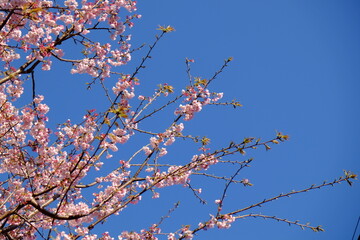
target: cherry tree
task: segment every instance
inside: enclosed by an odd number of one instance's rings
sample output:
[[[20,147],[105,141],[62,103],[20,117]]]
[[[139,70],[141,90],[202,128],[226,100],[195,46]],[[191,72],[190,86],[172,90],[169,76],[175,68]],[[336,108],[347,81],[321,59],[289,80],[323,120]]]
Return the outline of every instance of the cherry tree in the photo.
[[[356,175],[348,171],[338,179],[272,197],[245,207],[231,206],[232,210],[224,211],[229,185],[236,184],[245,187],[252,187],[250,179],[239,178],[239,173],[254,160],[243,156],[246,151],[261,148],[268,150],[273,146],[288,140],[288,136],[278,131],[272,139],[263,140],[253,137],[247,137],[238,142],[225,142],[222,148],[212,149],[209,145],[211,139],[186,133],[186,124],[198,115],[203,109],[210,105],[238,108],[242,105],[235,100],[230,102],[221,101],[224,94],[210,90],[212,84],[233,59],[229,57],[210,78],[193,77],[191,71],[192,59],[184,59],[189,81],[184,83],[184,90],[177,91],[170,84],[154,82],[157,88],[150,96],[138,95],[136,91],[142,81],[138,77],[159,41],[175,29],[170,26],[159,26],[157,36],[152,44],[134,49],[131,45],[131,35],[127,34],[127,29],[133,27],[135,19],[142,18],[136,12],[136,2],[129,0],[68,0],[64,1],[28,0],[1,0],[0,5],[0,56],[2,65],[0,88],[0,239],[160,239],[191,239],[204,230],[215,228],[229,228],[235,220],[254,217],[268,218],[315,231],[324,231],[321,227],[257,213],[255,208],[269,202],[296,194],[344,182],[351,184]],[[201,187],[209,178],[224,182],[223,192],[214,202],[218,207],[196,226],[182,225],[175,229],[162,229],[162,221],[172,221],[159,217],[160,221],[137,232],[122,229],[114,236],[98,226],[111,216],[123,214],[125,208],[135,208],[144,201],[152,201],[160,196],[161,188],[172,188],[178,184],[189,190],[202,203],[206,202],[201,195]],[[74,124],[71,120],[59,124],[57,128],[50,129],[47,115],[50,109],[45,102],[46,97],[35,92],[35,71],[51,71],[52,65],[60,62],[65,63],[72,74],[83,74],[88,77],[87,87],[99,86],[103,91],[103,97],[107,102],[102,109],[84,109],[83,121]],[[195,144],[197,150],[190,159],[167,159],[167,153],[170,145],[175,145],[180,140]],[[171,109],[168,124],[160,131],[143,127],[147,120],[157,118],[163,109]],[[136,135],[146,140],[146,145],[140,144],[128,159],[118,159],[116,152],[129,151],[124,145]],[[123,73],[121,67],[130,61],[132,53],[141,50],[146,52],[133,72]],[[32,101],[23,104],[24,82],[31,83]],[[209,172],[215,165],[237,170],[230,176],[225,176],[219,171]],[[190,181],[193,176],[202,178],[195,189]],[[77,54],[66,50],[72,45],[76,45]],[[176,210],[176,204],[169,214]],[[97,38],[100,34],[107,37]]]

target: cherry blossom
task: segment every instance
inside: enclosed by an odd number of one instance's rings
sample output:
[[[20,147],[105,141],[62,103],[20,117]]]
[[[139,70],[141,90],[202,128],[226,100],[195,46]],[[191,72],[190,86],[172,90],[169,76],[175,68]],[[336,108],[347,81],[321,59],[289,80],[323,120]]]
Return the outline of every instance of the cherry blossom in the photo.
[[[280,143],[287,140],[288,136],[278,132],[273,139],[265,141],[253,138],[246,138],[237,143],[233,142],[215,150],[208,146],[210,139],[196,136],[184,126],[209,105],[242,106],[237,102],[220,102],[225,94],[210,91],[210,84],[232,59],[228,59],[212,79],[190,78],[183,90],[176,92],[173,86],[163,82],[149,95],[142,93],[139,76],[156,45],[164,35],[174,31],[173,26],[159,27],[160,32],[140,63],[132,73],[122,73],[123,66],[131,61],[134,50],[131,44],[131,36],[127,31],[141,15],[136,14],[136,2],[131,0],[69,0],[63,1],[29,0],[0,1],[0,57],[3,67],[0,84],[0,239],[34,239],[38,238],[57,239],[157,239],[163,237],[170,239],[193,239],[198,231],[213,228],[229,228],[233,222],[239,218],[252,217],[239,208],[227,213],[222,213],[222,205],[226,203],[226,193],[228,184],[252,185],[248,179],[236,180],[238,173],[230,177],[216,171],[216,165],[232,170],[235,165],[239,172],[253,160],[243,160],[244,151]],[[104,231],[99,225],[114,216],[124,214],[123,209],[135,207],[145,201],[154,201],[165,196],[162,190],[178,185],[204,203],[201,195],[208,189],[205,181],[195,182],[201,186],[191,187],[197,176],[226,182],[223,195],[214,201],[219,207],[215,213],[194,228],[188,225],[181,225],[164,233],[160,222],[135,231],[119,228],[117,233]],[[78,123],[71,120],[54,124],[54,120],[49,118],[50,106],[46,104],[47,94],[34,91],[31,101],[23,98],[25,82],[30,79],[35,84],[34,71],[51,71],[53,65],[60,62],[67,66],[66,71],[72,74],[84,74],[89,80],[87,87],[100,85],[104,93],[103,98],[108,102],[100,109],[81,109],[83,117]],[[333,182],[279,196],[251,206],[247,210],[281,197],[351,180],[357,175],[345,171],[345,176]],[[170,154],[173,148],[185,141],[196,146],[190,156]],[[165,122],[160,130],[147,122],[152,118]],[[66,47],[75,43],[77,51],[69,53]],[[164,109],[170,109],[168,117],[161,116]],[[187,58],[185,62],[188,67],[195,61]],[[102,41],[94,37],[95,33],[103,35]],[[133,147],[134,141],[139,141],[141,146]],[[290,223],[307,228],[312,226]],[[288,224],[287,220],[273,218]],[[241,155],[237,158],[231,159],[235,154]],[[215,175],[208,170],[215,170]]]

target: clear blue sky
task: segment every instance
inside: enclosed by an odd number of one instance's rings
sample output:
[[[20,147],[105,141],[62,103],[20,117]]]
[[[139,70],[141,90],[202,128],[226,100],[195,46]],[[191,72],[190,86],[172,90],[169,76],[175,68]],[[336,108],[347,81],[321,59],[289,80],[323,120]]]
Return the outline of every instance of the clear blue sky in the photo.
[[[360,94],[360,2],[355,0],[317,0],[292,1],[286,0],[256,0],[198,1],[138,0],[138,13],[143,15],[132,30],[134,47],[142,43],[152,43],[158,25],[173,25],[176,30],[161,41],[146,69],[138,77],[154,89],[156,84],[167,82],[179,90],[187,83],[184,61],[186,57],[196,59],[193,69],[194,76],[210,77],[226,58],[231,56],[235,59],[210,89],[224,92],[226,100],[237,99],[245,106],[241,109],[223,108],[212,108],[197,115],[196,120],[187,124],[187,132],[194,131],[193,135],[206,135],[212,139],[212,147],[223,146],[232,140],[237,141],[250,136],[268,138],[273,137],[276,130],[289,134],[292,140],[274,147],[271,151],[258,150],[247,153],[246,157],[254,157],[256,161],[240,175],[249,178],[255,185],[251,188],[232,186],[228,203],[230,209],[247,205],[281,193],[300,189],[325,180],[331,180],[343,174],[342,170],[351,170],[359,174]],[[345,184],[283,199],[254,210],[256,212],[324,226],[326,232],[316,233],[270,220],[252,219],[237,221],[230,230],[213,230],[200,233],[195,239],[207,240],[226,239],[277,239],[308,240],[351,239],[360,211],[360,183],[356,181],[352,188]],[[139,230],[158,220],[172,205],[177,198],[183,196],[180,207],[164,225],[170,232],[183,224],[196,225],[199,221],[208,219],[208,210],[214,210],[213,200],[219,195],[219,186],[209,181],[207,191],[214,189],[215,195],[204,193],[210,203],[203,207],[189,192],[179,187],[174,189],[182,194],[150,201],[126,210],[122,215],[102,227],[114,233],[124,230]],[[56,77],[61,76],[59,68],[55,73],[39,73],[39,77],[48,76],[47,82],[39,80],[38,91],[45,95],[62,87],[67,91],[69,97],[60,101],[61,108],[56,110],[60,96],[51,93],[47,98],[52,111],[49,115],[54,122],[61,122],[72,116],[71,108],[74,102],[90,105],[98,100],[94,97],[79,98],[76,94],[83,85],[69,86],[67,81],[54,84]],[[184,149],[173,147],[169,157],[189,156]],[[145,52],[134,53],[134,62],[124,72],[133,68]],[[163,196],[171,191],[163,191]],[[140,220],[135,215],[143,216]]]

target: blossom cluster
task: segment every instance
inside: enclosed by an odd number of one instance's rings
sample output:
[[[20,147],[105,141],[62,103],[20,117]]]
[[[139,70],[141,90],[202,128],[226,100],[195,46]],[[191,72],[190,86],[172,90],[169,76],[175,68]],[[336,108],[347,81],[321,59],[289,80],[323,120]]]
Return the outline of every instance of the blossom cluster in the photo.
[[[217,227],[220,229],[226,229],[231,227],[231,225],[236,219],[235,217],[231,215],[226,214],[218,217],[211,215],[210,216],[210,220],[206,221],[208,222],[202,223],[202,222],[197,225],[201,228],[210,229],[216,227]]]
[[[111,66],[119,66],[124,64],[131,59],[129,51],[130,45],[126,42],[130,39],[130,35],[121,39],[120,43],[112,47],[110,43],[101,44],[100,42],[93,41],[84,37],[94,30],[103,29],[110,33],[110,40],[115,40],[125,32],[126,26],[133,27],[132,19],[142,17],[137,14],[121,19],[119,13],[124,8],[131,12],[136,10],[136,2],[129,0],[82,1],[70,0],[64,1],[62,6],[53,1],[41,0],[29,1],[31,0],[19,0],[15,1],[0,1],[0,21],[2,25],[0,37],[0,60],[4,62],[9,70],[9,75],[14,72],[11,67],[11,63],[17,60],[25,59],[26,62],[19,63],[24,67],[20,71],[16,72],[16,76],[27,71],[31,64],[42,64],[42,70],[51,70],[52,57],[61,60],[74,63],[72,73],[87,73],[94,77],[104,78],[109,77]],[[64,52],[60,45],[70,39],[76,40],[84,47],[82,59],[78,60],[63,59]]]
[[[195,170],[199,171],[202,170],[206,170],[212,165],[217,164],[219,160],[213,155],[211,154],[202,154],[198,155],[194,155],[192,159],[192,165],[193,165]]]
[[[175,185],[182,185],[186,184],[192,172],[192,170],[182,166],[170,166],[166,172],[156,172],[153,177],[149,176],[146,177],[147,181],[150,185],[154,185],[158,188],[162,188]]]
[[[180,104],[178,109],[175,112],[176,115],[182,115],[184,116],[184,120],[189,120],[193,119],[195,113],[200,112],[203,108],[203,106],[205,106],[211,103],[217,102],[219,100],[223,97],[223,93],[210,93],[209,89],[208,89],[203,86],[199,84],[197,86],[193,86],[189,87],[185,90],[182,90],[182,94],[184,95],[185,99],[184,98],[185,105]]]

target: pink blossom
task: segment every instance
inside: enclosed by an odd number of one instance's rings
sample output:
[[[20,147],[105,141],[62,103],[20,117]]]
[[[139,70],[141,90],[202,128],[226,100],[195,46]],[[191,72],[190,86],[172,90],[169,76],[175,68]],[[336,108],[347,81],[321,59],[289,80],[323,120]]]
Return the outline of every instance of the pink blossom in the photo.
[[[139,234],[135,232],[131,232],[125,231],[121,233],[122,234],[118,236],[118,239],[121,240],[140,240],[142,239],[140,234]]]
[[[171,137],[163,144],[166,146],[168,146],[174,143],[175,141],[175,137]]]
[[[220,228],[227,229],[231,227],[231,223],[232,223],[237,219],[231,215],[224,215],[223,217],[222,215],[222,220],[218,220],[216,224],[218,228]]]
[[[78,4],[76,0],[66,0],[64,3],[65,6],[69,7],[70,10],[74,11],[78,5]]]
[[[37,110],[40,112],[38,113],[45,114],[49,111],[49,107],[45,104],[41,104],[41,103],[37,105]]]
[[[175,234],[173,233],[169,233],[167,237],[167,240],[176,240]]]
[[[190,228],[186,226],[187,227],[184,227],[181,229],[182,231],[183,232],[179,235],[185,239],[192,239],[194,237],[192,231],[188,229]]]
[[[34,101],[34,103],[38,104],[44,100],[44,96],[43,95],[39,95],[35,97],[33,101]]]
[[[152,152],[152,151],[149,147],[145,146],[142,148],[146,155],[150,155]]]
[[[160,142],[160,140],[155,137],[151,137],[150,140],[150,144],[152,148],[157,148]]]
[[[161,148],[159,153],[159,157],[161,157],[167,154],[167,152],[166,148]]]
[[[155,199],[160,197],[160,193],[156,192],[154,192],[152,198]]]
[[[182,123],[179,124],[175,126],[175,131],[180,133],[181,132],[182,132],[184,128],[184,124]]]

